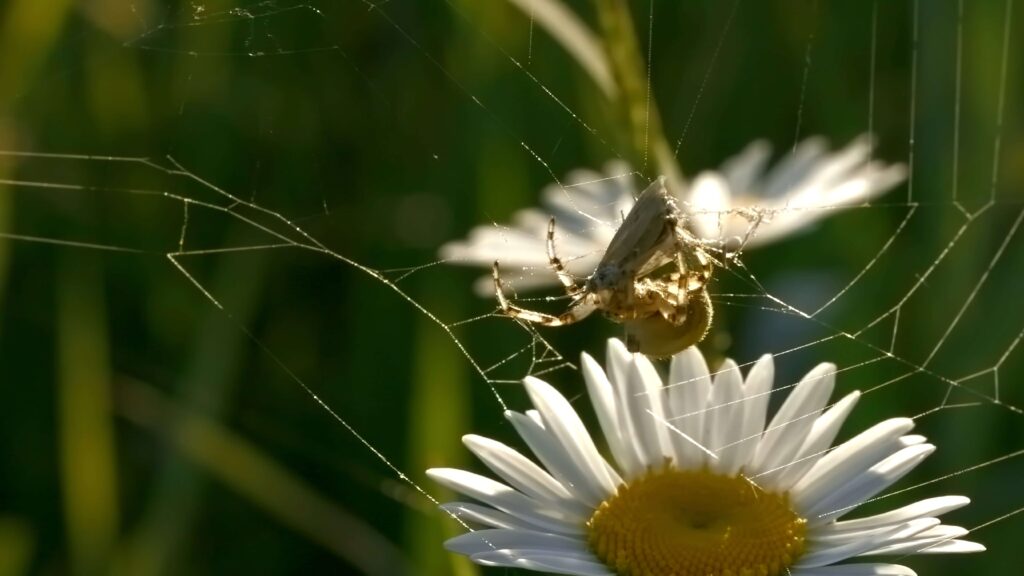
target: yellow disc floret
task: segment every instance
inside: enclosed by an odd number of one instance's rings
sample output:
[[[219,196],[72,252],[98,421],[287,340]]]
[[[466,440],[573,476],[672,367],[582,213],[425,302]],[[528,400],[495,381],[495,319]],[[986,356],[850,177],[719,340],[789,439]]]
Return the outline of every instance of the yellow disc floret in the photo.
[[[667,466],[650,472],[619,487],[616,494],[602,502],[587,523],[589,547],[608,566],[621,576],[773,576],[784,574],[804,550],[806,521],[791,510],[788,495],[766,492],[744,476],[725,476],[702,470],[681,470]]]

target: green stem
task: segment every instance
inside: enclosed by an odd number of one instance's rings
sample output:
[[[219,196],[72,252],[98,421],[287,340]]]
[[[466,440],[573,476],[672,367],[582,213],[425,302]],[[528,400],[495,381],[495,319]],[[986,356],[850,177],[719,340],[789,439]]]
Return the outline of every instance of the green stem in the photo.
[[[678,195],[685,185],[674,155],[665,136],[657,106],[650,89],[646,63],[639,45],[628,3],[624,0],[597,0],[596,4],[599,21],[605,40],[605,46],[614,78],[620,89],[620,101],[629,131],[631,148],[641,170],[646,170],[648,155],[652,156],[657,170],[668,178],[671,189]]]

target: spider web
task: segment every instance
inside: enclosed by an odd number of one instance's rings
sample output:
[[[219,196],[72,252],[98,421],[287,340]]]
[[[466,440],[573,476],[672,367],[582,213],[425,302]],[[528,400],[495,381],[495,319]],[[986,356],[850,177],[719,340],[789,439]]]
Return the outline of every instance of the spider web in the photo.
[[[268,259],[286,281],[306,282],[309,268],[326,267],[336,272],[314,276],[321,306],[338,303],[322,293],[344,292],[346,338],[333,342],[353,361],[369,350],[374,361],[415,353],[403,321],[437,337],[488,393],[495,428],[502,410],[526,406],[517,385],[524,375],[544,376],[572,388],[579,343],[592,354],[615,327],[598,320],[554,331],[503,318],[489,301],[472,299],[468,272],[423,257],[424,252],[466,231],[449,224],[440,238],[425,219],[453,220],[468,209],[438,207],[447,187],[469,189],[482,185],[468,176],[451,183],[445,164],[469,165],[474,151],[441,149],[449,141],[415,128],[414,118],[442,102],[457,126],[475,125],[478,138],[509,166],[489,165],[495,177],[519,186],[521,196],[483,207],[504,214],[534,203],[537,184],[553,180],[573,202],[576,185],[562,181],[586,150],[603,159],[625,156],[621,141],[592,98],[574,98],[572,82],[586,83],[547,61],[560,51],[529,14],[520,13],[506,30],[489,13],[458,2],[446,2],[450,38],[436,38],[417,18],[436,17],[393,2],[332,4],[262,2],[242,7],[133,5],[123,51],[154,63],[153,85],[170,88],[167,106],[188,126],[201,114],[211,71],[228,62],[290,74],[339,74],[370,112],[375,130],[413,143],[401,151],[377,137],[356,156],[393,155],[395,166],[416,175],[362,174],[339,153],[336,158],[310,157],[306,174],[278,174],[290,124],[316,117],[274,106],[274,87],[263,84],[239,101],[263,146],[239,152],[256,158],[250,175],[226,185],[212,181],[217,160],[189,150],[202,134],[185,134],[182,142],[133,145],[170,153],[136,156],[108,153],[124,146],[88,136],[77,144],[25,145],[17,140],[0,158],[14,167],[1,182],[23,202],[94,212],[93,221],[65,230],[20,217],[0,233],[15,246],[49,244],[62,252],[106,253],[129,266],[162,266],[158,283],[189,288],[245,336],[277,378],[294,384],[407,489],[413,488],[413,507],[437,502],[406,466],[393,440],[367,435],[372,412],[390,401],[355,383],[323,382],[310,360],[241,309],[244,298],[217,281],[218,259]],[[749,119],[773,134],[782,150],[813,133],[874,134],[882,139],[882,158],[907,162],[909,178],[904,186],[865,206],[838,212],[807,233],[755,251],[720,257],[712,294],[718,318],[705,347],[714,359],[728,353],[747,367],[764,351],[780,359],[775,391],[787,390],[813,364],[827,359],[840,365],[840,388],[866,392],[857,425],[908,412],[943,451],[895,494],[967,493],[977,501],[963,523],[1000,558],[997,542],[1009,543],[1024,503],[1008,486],[1020,471],[1021,442],[992,437],[1019,434],[1024,412],[1020,389],[1024,312],[1019,305],[1023,209],[1008,157],[1020,152],[1012,75],[1019,36],[1011,0],[996,11],[997,30],[989,13],[954,1],[925,10],[915,1],[895,9],[876,2],[851,12],[862,26],[859,47],[837,46],[835,29],[848,10],[823,3],[796,5],[784,82],[766,89],[769,105],[785,102],[779,120]],[[691,179],[697,166],[713,166],[746,141],[712,144],[714,125],[757,101],[723,93],[743,86],[743,79],[722,80],[747,52],[737,29],[759,9],[738,2],[716,10],[682,12],[711,23],[692,54],[672,106],[662,108],[672,150]],[[639,11],[649,96],[669,71],[678,10],[652,2]],[[384,76],[372,43],[385,40],[403,62],[399,68],[435,92],[420,102],[400,90],[402,78]],[[829,97],[847,96],[850,81],[864,113],[855,126],[823,120]],[[653,99],[648,98],[637,182],[651,179],[655,161],[648,154]],[[332,169],[373,189],[327,190]],[[842,58],[853,59],[865,76],[851,81],[833,76]],[[558,310],[565,298],[524,294],[517,301]],[[57,66],[39,85],[58,88],[70,69]],[[512,105],[498,95],[511,84],[529,99]],[[440,43],[447,39],[478,57],[445,55]],[[557,127],[544,133],[520,127],[524,116]],[[374,307],[405,310],[383,325]],[[374,251],[370,245],[398,237],[401,249]],[[424,192],[392,193],[420,178]],[[133,231],[142,217],[150,228],[140,241]],[[364,396],[336,392],[336,386],[353,386]],[[23,106],[34,94],[26,91],[14,99]],[[371,40],[346,42],[348,32]],[[176,305],[198,304],[179,294]],[[522,275],[550,274],[547,269],[527,270]],[[807,242],[833,248],[808,250]],[[470,200],[459,192],[450,203]],[[327,350],[311,343],[306,352]]]

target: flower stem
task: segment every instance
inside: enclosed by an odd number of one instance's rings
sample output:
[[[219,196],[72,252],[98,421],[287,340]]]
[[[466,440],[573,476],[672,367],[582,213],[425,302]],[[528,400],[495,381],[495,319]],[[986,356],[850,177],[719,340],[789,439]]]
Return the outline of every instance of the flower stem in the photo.
[[[671,189],[677,195],[681,193],[684,182],[673,153],[665,137],[656,103],[651,92],[647,68],[638,41],[628,3],[624,0],[596,0],[598,17],[605,41],[605,46],[614,77],[620,89],[620,100],[629,130],[631,147],[641,171],[647,172],[648,155],[652,156],[657,170],[668,178]]]

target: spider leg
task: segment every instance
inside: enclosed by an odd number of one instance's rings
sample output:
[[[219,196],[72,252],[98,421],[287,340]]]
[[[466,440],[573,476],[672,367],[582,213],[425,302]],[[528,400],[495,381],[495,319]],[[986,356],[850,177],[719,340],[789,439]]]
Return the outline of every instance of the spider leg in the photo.
[[[672,226],[676,265],[678,269],[681,294],[692,292],[702,289],[711,278],[714,267],[718,262],[711,258],[701,247],[701,241],[693,237],[679,224],[677,219],[673,217],[668,220]]]
[[[497,260],[493,262],[492,275],[495,290],[495,294],[500,307],[503,311],[507,311],[510,307],[510,304],[506,297],[501,283],[499,269],[499,264]]]
[[[666,224],[673,236],[674,248],[674,257],[680,278],[684,279],[688,277],[685,259],[685,255],[690,248],[687,244],[687,240],[684,235],[685,233],[677,217],[673,215],[666,218]]]
[[[693,291],[704,288],[710,280],[715,266],[719,263],[700,248],[695,248],[693,252],[690,256],[693,260],[692,264],[693,274],[696,284],[688,287],[688,291]]]
[[[557,256],[554,243],[554,235],[556,218],[552,217],[549,222],[547,234],[547,253],[550,265],[563,285],[568,296],[576,296],[581,290],[574,279],[565,269],[561,259]]]
[[[652,295],[653,304],[657,307],[657,312],[668,322],[674,326],[680,326],[686,321],[688,314],[688,308],[690,300],[690,292],[687,288],[687,277],[681,274],[672,273],[663,282],[663,288],[654,291]]]
[[[546,326],[561,326],[574,323],[588,317],[597,307],[597,303],[591,298],[581,298],[564,313],[558,316],[530,310],[512,304],[505,295],[501,282],[498,262],[494,261],[492,273],[496,294],[502,313],[510,317]]]
[[[617,314],[607,314],[614,320],[618,322],[633,322],[655,316],[659,316],[674,326],[680,326],[686,319],[689,294],[684,287],[684,276],[678,273],[672,273],[665,277],[656,279],[646,278],[637,281],[634,287],[635,291],[635,305],[626,312]]]

